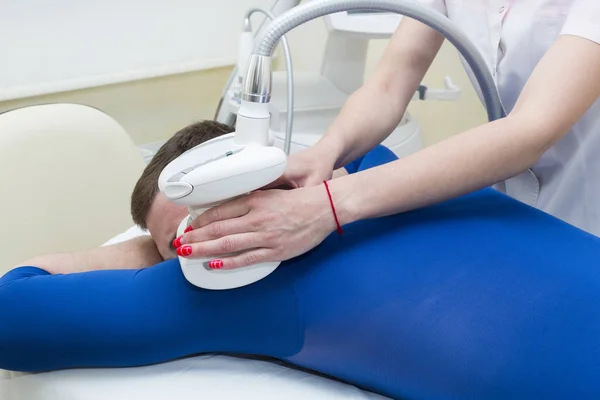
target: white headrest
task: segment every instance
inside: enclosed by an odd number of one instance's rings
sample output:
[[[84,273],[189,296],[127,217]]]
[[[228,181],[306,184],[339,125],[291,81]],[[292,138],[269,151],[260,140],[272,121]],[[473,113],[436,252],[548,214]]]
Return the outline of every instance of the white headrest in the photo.
[[[76,250],[97,246],[132,225],[129,210],[130,193],[143,168],[141,155],[129,136],[115,120],[97,109],[76,104],[51,104],[23,108],[0,114],[0,189],[2,194],[0,236],[3,250],[0,254],[0,274],[29,257],[42,254]]]

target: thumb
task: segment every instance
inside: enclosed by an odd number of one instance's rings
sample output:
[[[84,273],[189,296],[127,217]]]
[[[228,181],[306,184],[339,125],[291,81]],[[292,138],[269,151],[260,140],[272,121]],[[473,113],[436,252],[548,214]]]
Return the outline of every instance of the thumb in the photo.
[[[304,185],[302,186],[306,187],[317,186],[323,183],[324,180],[328,180],[326,179],[320,179],[320,177],[315,176],[311,176],[304,181]]]
[[[292,182],[285,174],[273,182],[264,186],[261,190],[278,189],[293,189],[299,187],[293,182]]]
[[[301,186],[305,187],[316,186],[317,186],[323,183],[323,181],[327,181],[332,179],[333,174],[332,170],[331,172],[319,173],[313,173],[307,176],[302,183]]]

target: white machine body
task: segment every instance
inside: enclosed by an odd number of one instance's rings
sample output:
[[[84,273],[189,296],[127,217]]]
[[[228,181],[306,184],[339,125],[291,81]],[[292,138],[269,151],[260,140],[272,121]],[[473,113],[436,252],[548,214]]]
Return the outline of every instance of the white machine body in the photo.
[[[265,119],[260,105],[251,105],[246,116],[240,115],[238,121],[242,123],[237,132],[219,137],[199,145],[187,151],[167,165],[159,176],[159,189],[171,202],[189,207],[189,216],[183,219],[178,227],[177,236],[182,235],[192,219],[196,217],[208,209],[228,200],[245,195],[278,179],[285,171],[287,156],[281,149],[273,146],[268,138],[268,113]],[[213,270],[208,267],[208,263],[212,258],[179,257],[181,267],[186,279],[196,286],[207,289],[218,290],[237,288],[253,283],[269,275],[279,266],[279,262],[263,263],[243,268],[227,270]]]

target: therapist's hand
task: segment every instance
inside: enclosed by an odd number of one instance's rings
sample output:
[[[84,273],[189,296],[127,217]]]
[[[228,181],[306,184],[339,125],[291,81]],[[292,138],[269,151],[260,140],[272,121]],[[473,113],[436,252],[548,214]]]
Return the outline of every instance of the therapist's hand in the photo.
[[[286,169],[282,177],[266,187],[266,189],[281,187],[294,188],[298,188],[318,185],[332,178],[334,166],[336,162],[335,154],[327,151],[327,149],[316,146],[312,147],[289,156]]]
[[[323,241],[336,227],[326,190],[323,184],[290,190],[270,190],[258,191],[244,197],[239,198],[210,209],[195,219],[191,224],[192,230],[181,236],[178,254],[191,258],[212,258],[209,267],[217,269],[229,269],[243,267],[263,262],[283,261],[307,252]],[[226,254],[239,253],[230,257]]]

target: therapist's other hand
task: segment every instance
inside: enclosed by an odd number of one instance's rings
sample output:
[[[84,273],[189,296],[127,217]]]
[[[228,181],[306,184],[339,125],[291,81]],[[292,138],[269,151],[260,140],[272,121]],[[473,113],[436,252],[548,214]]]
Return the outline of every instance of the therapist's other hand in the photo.
[[[333,175],[333,170],[336,160],[333,154],[329,154],[325,151],[315,146],[292,155],[288,158],[287,167],[282,177],[277,180],[273,183],[265,187],[267,189],[280,187],[297,188],[315,186],[331,179]]]
[[[244,197],[239,198],[210,209],[196,218],[190,225],[191,229],[179,239],[181,245],[178,254],[191,258],[212,258],[209,267],[217,269],[228,269],[244,267],[263,262],[284,261],[309,251],[323,241],[336,227],[325,187],[321,185],[289,190],[272,190],[258,191]]]

